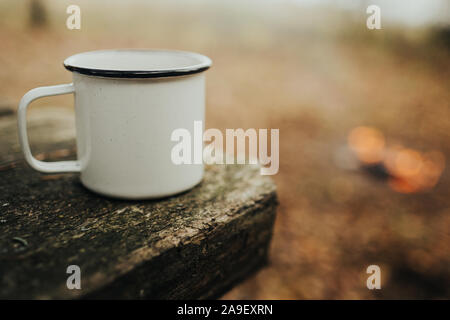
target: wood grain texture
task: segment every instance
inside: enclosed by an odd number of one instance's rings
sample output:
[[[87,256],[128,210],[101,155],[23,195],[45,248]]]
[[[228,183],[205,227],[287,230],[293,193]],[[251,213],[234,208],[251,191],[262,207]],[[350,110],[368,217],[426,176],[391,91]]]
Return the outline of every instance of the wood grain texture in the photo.
[[[44,175],[34,171],[23,162],[14,139],[15,122],[8,116],[0,118],[0,126],[4,133],[0,146],[0,298],[120,298],[193,299],[218,297],[228,289],[266,263],[268,247],[270,242],[277,204],[275,187],[270,178],[260,175],[257,167],[232,165],[208,166],[203,183],[182,195],[155,201],[124,201],[105,198],[89,192],[80,184],[77,174]],[[45,159],[73,157],[73,141],[58,138],[59,124],[47,118],[31,122],[30,137],[34,137],[34,149]],[[66,286],[68,265],[80,265],[82,276],[82,290],[68,290]],[[39,132],[53,130],[53,141],[40,141],[39,137],[49,137]]]

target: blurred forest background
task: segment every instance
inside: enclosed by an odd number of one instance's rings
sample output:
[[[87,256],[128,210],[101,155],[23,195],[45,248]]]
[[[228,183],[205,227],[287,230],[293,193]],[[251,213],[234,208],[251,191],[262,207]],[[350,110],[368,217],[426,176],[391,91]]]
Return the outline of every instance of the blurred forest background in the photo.
[[[199,0],[131,1],[1,0],[0,8],[0,112],[12,112],[25,92],[33,87],[71,82],[71,74],[62,67],[62,60],[75,53],[106,48],[164,48],[194,51],[210,56],[214,65],[207,73],[207,128],[280,128],[280,172],[273,177],[277,184],[280,203],[268,266],[226,294],[223,298],[269,299],[450,298],[450,177],[448,166],[450,153],[450,2],[445,0],[411,1],[242,0],[214,1]],[[368,290],[366,268],[373,264],[380,265],[382,274],[382,290]],[[31,109],[61,106],[72,108],[72,96],[62,96],[38,100]],[[68,30],[66,7],[75,3],[81,7],[81,30]],[[381,30],[368,30],[366,8],[371,3],[381,7]]]

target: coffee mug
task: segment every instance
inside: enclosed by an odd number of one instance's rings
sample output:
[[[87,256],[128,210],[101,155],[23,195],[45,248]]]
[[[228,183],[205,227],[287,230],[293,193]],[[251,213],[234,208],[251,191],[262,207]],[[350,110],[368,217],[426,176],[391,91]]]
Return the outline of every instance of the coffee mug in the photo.
[[[184,128],[190,131],[193,137],[194,121],[204,121],[205,105],[205,72],[211,65],[211,61],[207,56],[188,52],[164,50],[105,50],[81,53],[71,56],[64,61],[64,67],[73,72],[73,83],[36,88],[26,93],[20,102],[18,110],[18,126],[20,143],[27,162],[35,170],[46,173],[79,172],[81,181],[86,188],[106,196],[128,199],[158,198],[173,195],[192,188],[202,180],[204,171],[203,164],[174,164],[171,159],[171,152],[173,145],[171,134],[176,128]],[[74,93],[77,154],[77,161],[44,162],[36,159],[31,153],[27,135],[26,114],[28,105],[37,98]]]

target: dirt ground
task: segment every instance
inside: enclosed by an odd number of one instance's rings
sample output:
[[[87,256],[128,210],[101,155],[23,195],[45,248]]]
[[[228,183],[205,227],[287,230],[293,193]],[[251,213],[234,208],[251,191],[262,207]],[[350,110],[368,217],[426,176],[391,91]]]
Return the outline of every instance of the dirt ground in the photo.
[[[214,65],[207,73],[207,128],[276,128],[280,130],[280,171],[273,178],[277,185],[280,204],[273,237],[268,266],[225,295],[226,299],[316,299],[405,298],[450,298],[450,276],[450,178],[448,162],[450,158],[450,52],[447,33],[441,42],[425,36],[418,39],[395,29],[385,28],[374,36],[362,26],[360,31],[352,24],[347,31],[316,31],[314,19],[297,24],[293,14],[278,9],[281,23],[257,16],[263,22],[238,25],[224,30],[223,13],[199,23],[197,13],[191,12],[173,26],[161,17],[169,17],[168,9],[149,13],[149,18],[158,18],[154,24],[132,32],[123,26],[110,28],[111,21],[102,20],[95,25],[88,24],[79,31],[69,31],[64,26],[65,16],[53,19],[48,27],[32,28],[11,19],[0,24],[0,108],[15,108],[22,95],[32,87],[70,82],[72,76],[61,66],[64,58],[78,52],[97,49],[131,47],[172,48],[200,52],[212,58]],[[421,154],[432,151],[437,152],[447,169],[442,169],[433,185],[424,189],[396,188],[386,168],[376,165],[362,167],[348,143],[348,138],[353,129],[361,126],[370,127],[383,135],[385,147],[402,146]],[[380,266],[382,274],[382,290],[368,290],[366,286],[366,267],[374,264]],[[70,97],[55,97],[38,101],[36,105],[53,105],[72,106]],[[84,17],[95,15],[88,10]]]

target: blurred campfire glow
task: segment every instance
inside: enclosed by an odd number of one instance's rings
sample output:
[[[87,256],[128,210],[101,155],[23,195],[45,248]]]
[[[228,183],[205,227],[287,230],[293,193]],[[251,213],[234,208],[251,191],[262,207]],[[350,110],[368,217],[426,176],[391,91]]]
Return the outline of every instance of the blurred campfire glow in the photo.
[[[445,167],[445,156],[439,151],[434,151],[423,153],[413,149],[404,147],[400,145],[394,145],[390,146],[386,145],[383,133],[378,129],[371,127],[360,126],[353,129],[348,136],[348,143],[358,159],[364,166],[381,165],[385,168],[389,175],[388,184],[395,191],[402,193],[413,193],[428,190],[434,187],[437,183]]]
[[[374,128],[361,126],[354,129],[350,132],[348,140],[350,147],[354,150],[357,155],[358,159],[362,162],[366,164],[374,164],[378,163],[383,160],[383,154],[385,145],[385,141],[384,136],[380,131]]]

